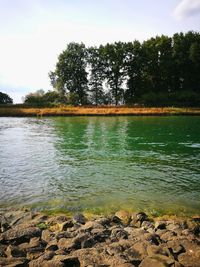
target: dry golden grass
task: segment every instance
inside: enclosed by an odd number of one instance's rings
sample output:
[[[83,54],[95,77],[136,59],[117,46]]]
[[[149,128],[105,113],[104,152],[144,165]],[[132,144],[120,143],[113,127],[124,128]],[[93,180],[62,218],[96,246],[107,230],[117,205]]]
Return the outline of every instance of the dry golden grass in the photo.
[[[148,108],[140,107],[142,108],[134,107],[104,107],[80,107],[64,106],[48,108],[21,107],[17,107],[13,106],[14,107],[0,107],[0,116],[59,116],[63,116],[94,115],[182,115],[200,115],[200,108],[166,108],[168,107],[160,108]]]

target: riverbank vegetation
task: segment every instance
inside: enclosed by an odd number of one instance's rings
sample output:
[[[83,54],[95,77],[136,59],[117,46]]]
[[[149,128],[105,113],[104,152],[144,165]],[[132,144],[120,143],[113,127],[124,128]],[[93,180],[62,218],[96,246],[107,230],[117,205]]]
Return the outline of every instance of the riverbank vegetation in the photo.
[[[6,106],[0,107],[0,116],[61,116],[68,116],[95,115],[99,116],[114,115],[200,115],[200,108],[172,108],[174,107],[168,108],[155,108],[135,107],[117,106],[119,107],[111,106],[102,106],[98,107],[88,106],[81,107],[67,106],[51,107],[47,108],[43,107],[33,107],[21,105],[13,105],[11,106]]]

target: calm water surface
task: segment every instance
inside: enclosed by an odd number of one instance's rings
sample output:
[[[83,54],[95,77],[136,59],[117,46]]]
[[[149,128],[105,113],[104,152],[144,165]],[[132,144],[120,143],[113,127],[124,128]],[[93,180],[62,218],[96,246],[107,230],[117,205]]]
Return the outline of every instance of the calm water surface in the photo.
[[[70,211],[87,210],[94,212],[109,212],[121,208],[147,211],[153,213],[162,212],[166,213],[193,214],[200,213],[200,117],[179,117],[60,117],[39,119],[35,118],[0,118],[0,207],[28,205],[38,207],[42,209],[65,209]]]

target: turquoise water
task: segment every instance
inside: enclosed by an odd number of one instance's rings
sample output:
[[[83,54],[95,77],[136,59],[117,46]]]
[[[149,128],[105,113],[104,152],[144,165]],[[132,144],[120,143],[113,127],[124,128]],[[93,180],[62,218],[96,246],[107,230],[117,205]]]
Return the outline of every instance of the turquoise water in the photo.
[[[41,209],[54,210],[60,209],[70,211],[87,210],[93,212],[109,212],[121,208],[146,211],[153,214],[160,213],[194,214],[200,212],[200,117],[178,116],[170,117],[74,117],[32,118],[0,118],[0,207],[13,206],[33,206]]]

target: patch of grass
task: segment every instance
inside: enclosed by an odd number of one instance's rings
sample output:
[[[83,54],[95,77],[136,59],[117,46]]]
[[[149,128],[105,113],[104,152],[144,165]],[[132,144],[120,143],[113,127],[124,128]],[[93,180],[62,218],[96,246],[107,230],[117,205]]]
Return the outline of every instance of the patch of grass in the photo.
[[[44,230],[48,228],[48,225],[44,223],[39,223],[36,225],[39,229]]]
[[[159,108],[151,107],[147,108],[143,107],[139,108],[139,107],[114,106],[102,107],[77,107],[69,106],[51,107],[47,107],[39,108],[22,106],[18,107],[14,105],[7,107],[0,107],[0,116],[36,116],[40,117],[45,116],[72,116],[91,115],[95,116],[102,115],[106,116],[107,115],[200,115],[200,108],[187,108],[165,107]]]

